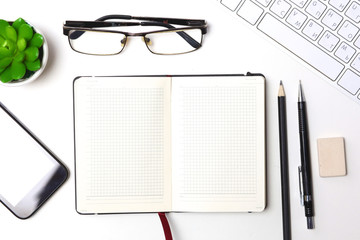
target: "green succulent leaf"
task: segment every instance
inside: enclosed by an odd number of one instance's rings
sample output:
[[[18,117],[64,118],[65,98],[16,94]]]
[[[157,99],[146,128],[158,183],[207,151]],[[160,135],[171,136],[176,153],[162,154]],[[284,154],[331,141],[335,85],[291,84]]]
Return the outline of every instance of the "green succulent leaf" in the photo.
[[[27,41],[30,41],[32,39],[33,35],[33,30],[31,26],[27,24],[22,24],[19,28],[18,32],[18,36],[19,38],[23,38]]]
[[[18,18],[18,19],[14,21],[12,25],[16,30],[17,31],[19,31],[20,26],[24,24],[26,24],[25,20],[21,18]]]
[[[31,62],[34,61],[38,58],[39,54],[39,52],[38,48],[34,47],[35,46],[32,46],[28,47],[25,51],[25,58],[26,60]]]
[[[11,61],[12,63],[12,58],[10,57],[6,57],[1,59],[0,60],[0,68],[5,68],[10,65]]]
[[[5,40],[0,34],[0,47],[4,47],[5,45]]]
[[[26,72],[26,68],[25,64],[24,64],[20,62],[13,62],[10,68],[11,70],[12,79],[16,79],[14,80],[20,79],[24,76]]]
[[[5,34],[7,39],[12,41],[13,42],[17,42],[17,33],[15,29],[15,28],[12,27],[12,26],[9,26],[5,27]]]
[[[5,30],[6,27],[10,25],[9,24],[7,21],[0,19],[0,37],[1,35],[4,39],[6,37]]]
[[[13,59],[14,62],[23,62],[25,58],[25,53],[23,52],[18,52]]]
[[[10,40],[6,40],[5,45],[4,43],[5,47],[5,48],[9,49],[10,53],[13,54],[16,52],[17,47],[16,42],[14,42]]]
[[[33,46],[34,46],[38,48],[39,48],[43,45],[44,39],[42,35],[38,33],[36,33],[32,36],[34,37],[30,40],[30,44],[28,45]]]
[[[26,49],[27,43],[25,39],[23,38],[19,38],[17,42],[17,46],[19,51],[24,51]]]
[[[26,61],[25,60],[25,64],[28,70],[31,71],[36,71],[40,69],[41,67],[41,63],[39,59],[36,60],[32,62]]]
[[[11,51],[9,49],[4,47],[0,47],[0,59],[2,59],[6,57],[9,57],[11,55]]]
[[[11,82],[9,81],[13,80],[12,75],[11,68],[6,68],[0,75],[0,81],[2,81],[4,83]]]

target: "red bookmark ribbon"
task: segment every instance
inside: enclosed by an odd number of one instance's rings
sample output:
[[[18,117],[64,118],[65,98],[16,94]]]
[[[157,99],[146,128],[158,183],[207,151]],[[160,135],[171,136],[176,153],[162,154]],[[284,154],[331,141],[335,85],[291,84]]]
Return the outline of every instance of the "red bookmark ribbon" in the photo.
[[[166,213],[160,212],[158,214],[160,218],[162,225],[165,237],[166,240],[172,240],[172,235],[169,223],[165,214]]]

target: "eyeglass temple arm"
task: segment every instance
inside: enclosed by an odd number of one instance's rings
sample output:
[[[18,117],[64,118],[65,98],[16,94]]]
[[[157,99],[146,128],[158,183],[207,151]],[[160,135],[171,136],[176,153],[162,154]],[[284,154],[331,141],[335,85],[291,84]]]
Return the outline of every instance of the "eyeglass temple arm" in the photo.
[[[143,20],[159,22],[170,24],[174,24],[190,26],[202,26],[206,24],[206,20],[194,19],[188,19],[168,18],[148,17],[144,17],[125,15],[120,15],[114,14],[112,15],[106,15],[99,18],[95,21],[105,21],[111,19],[119,19],[132,20],[130,19],[137,20]]]
[[[106,15],[104,16],[103,16],[95,20],[96,21],[103,21],[114,18],[117,16],[120,19],[129,19],[130,16],[126,15]],[[74,31],[76,32],[72,32],[69,37],[71,38],[69,39],[76,39],[83,35],[85,33],[82,31]],[[95,27],[94,25],[93,27]]]
[[[104,27],[123,26],[137,26],[141,24],[137,22],[112,22],[108,22],[96,20],[97,21],[66,21],[64,26],[65,26],[63,31],[64,35],[68,35],[69,33],[69,29],[66,29],[66,26],[77,27],[93,28],[98,27]],[[77,39],[84,34],[84,31],[80,30],[75,30],[69,35],[70,39]]]
[[[99,18],[94,21],[99,21],[103,22],[110,19],[124,19],[129,20],[133,19],[140,20],[147,20],[160,21],[158,22],[144,22],[136,23],[133,25],[151,26],[160,26],[165,27],[169,29],[175,29],[177,28],[167,23],[170,22],[174,24],[193,25],[198,25],[199,23],[197,24],[194,22],[199,21],[205,24],[205,21],[201,20],[174,19],[156,18],[135,17],[127,15],[106,15],[104,16]],[[178,31],[177,34],[178,34],[193,47],[197,48],[201,47],[201,44],[186,33],[182,31]],[[70,38],[72,39],[76,39],[80,37],[84,32],[82,31],[75,31],[71,33]],[[128,25],[132,25],[131,23],[128,23]]]

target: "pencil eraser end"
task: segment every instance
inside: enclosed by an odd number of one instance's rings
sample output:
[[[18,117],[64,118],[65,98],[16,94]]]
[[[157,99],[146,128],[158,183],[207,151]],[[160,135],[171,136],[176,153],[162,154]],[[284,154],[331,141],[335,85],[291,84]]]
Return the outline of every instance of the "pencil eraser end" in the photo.
[[[323,177],[346,176],[345,149],[344,138],[340,137],[334,138],[321,138],[317,140],[318,153],[319,171],[320,176]]]

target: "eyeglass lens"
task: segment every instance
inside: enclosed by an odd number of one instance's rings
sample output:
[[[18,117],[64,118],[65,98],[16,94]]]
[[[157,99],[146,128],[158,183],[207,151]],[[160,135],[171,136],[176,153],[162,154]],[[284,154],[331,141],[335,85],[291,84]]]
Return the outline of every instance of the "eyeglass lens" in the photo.
[[[126,42],[126,35],[120,33],[116,33],[96,31],[89,31],[73,30],[69,32],[69,41],[72,48],[76,51],[83,53],[98,55],[108,55],[120,53],[124,47]]]
[[[189,29],[185,30],[178,30],[162,32],[152,33],[145,35],[145,41],[148,48],[151,52],[159,54],[176,54],[190,52],[195,50],[201,47],[202,39],[202,33],[200,29]]]

